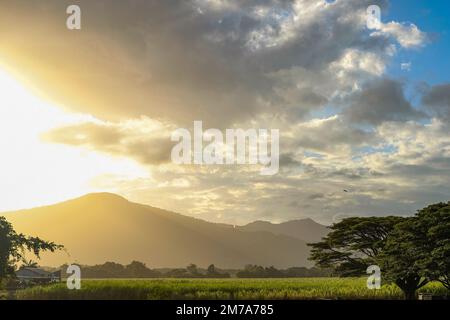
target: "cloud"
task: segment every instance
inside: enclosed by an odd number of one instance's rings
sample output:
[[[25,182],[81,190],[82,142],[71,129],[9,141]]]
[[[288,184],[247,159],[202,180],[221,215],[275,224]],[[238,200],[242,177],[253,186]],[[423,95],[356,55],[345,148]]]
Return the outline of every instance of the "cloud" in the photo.
[[[363,123],[377,125],[386,121],[401,121],[416,120],[427,117],[424,113],[413,108],[411,104],[405,97],[402,83],[388,78],[384,78],[370,83],[359,91],[349,97],[350,106],[344,110],[344,115],[352,123]]]
[[[431,87],[424,95],[422,98],[422,103],[431,109],[432,113],[436,116],[442,118],[446,120],[450,120],[450,84],[446,83],[447,84],[442,84]]]
[[[378,136],[382,139],[384,144],[390,151],[386,151],[382,154],[374,153],[365,157],[366,165],[387,175],[402,185],[407,185],[414,188],[420,185],[430,187],[443,184],[450,174],[450,146],[449,129],[445,122],[434,118],[430,123],[425,125],[418,123],[411,122],[403,123],[385,123],[378,128]]]
[[[83,147],[115,156],[131,158],[143,164],[150,165],[158,165],[170,162],[170,154],[173,144],[170,140],[170,128],[161,123],[144,118],[139,121],[130,121],[119,123],[110,123],[97,121],[93,122],[88,122],[56,128],[42,135],[44,141],[69,145],[79,147]]]
[[[293,144],[298,147],[301,147],[307,150],[321,153],[336,154],[350,154],[353,146],[361,146],[373,142],[373,134],[369,131],[365,131],[361,129],[346,125],[341,117],[336,115],[329,118],[321,119],[316,119],[299,124],[293,131]]]
[[[366,36],[365,15],[366,7],[375,1],[356,0],[328,2],[324,0],[281,1],[277,0],[253,1],[230,0],[226,1],[158,1],[154,0],[114,1],[78,1],[82,11],[82,31],[68,31],[64,25],[65,9],[71,1],[30,2],[20,0],[3,4],[0,20],[5,26],[14,23],[18,28],[7,28],[0,50],[11,62],[18,71],[34,70],[29,81],[56,102],[78,112],[89,113],[102,120],[117,121],[124,118],[136,118],[143,115],[185,125],[197,119],[202,119],[211,126],[218,127],[253,119],[256,115],[277,113],[294,119],[303,118],[315,110],[322,108],[339,93],[344,94],[367,80],[367,76],[379,76],[384,72],[393,41]],[[392,26],[402,43],[416,43],[405,36],[411,28]],[[275,75],[284,74],[295,76],[289,82]],[[301,75],[317,74],[313,81]],[[374,2],[384,8],[388,1]]]
[[[412,66],[411,62],[404,62],[406,63],[401,63],[401,70],[407,71],[411,71],[411,64]]]
[[[379,35],[386,35],[395,38],[401,46],[408,49],[412,48],[416,48],[420,47],[424,45],[427,39],[427,35],[419,29],[416,25],[412,24],[406,24],[393,21],[386,24],[382,24],[380,30],[371,34],[374,36]]]

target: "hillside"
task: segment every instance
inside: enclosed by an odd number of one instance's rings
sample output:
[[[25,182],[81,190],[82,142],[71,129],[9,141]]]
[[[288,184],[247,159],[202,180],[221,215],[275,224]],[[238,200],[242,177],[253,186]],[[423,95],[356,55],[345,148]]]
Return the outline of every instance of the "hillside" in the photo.
[[[67,262],[77,262],[90,265],[110,261],[128,263],[133,260],[143,261],[152,267],[170,267],[185,266],[190,263],[205,266],[212,263],[222,267],[235,268],[242,267],[247,264],[273,265],[277,267],[302,266],[312,265],[307,259],[308,251],[305,241],[290,236],[259,230],[248,230],[249,226],[234,228],[228,225],[212,223],[144,205],[133,203],[117,195],[102,193],[88,195],[54,205],[20,211],[5,213],[6,218],[13,224],[17,231],[66,245],[67,253],[44,254],[41,263],[45,265],[57,265]]]
[[[239,230],[244,231],[265,231],[273,233],[273,234],[290,236],[307,242],[307,243],[320,241],[322,237],[326,236],[329,231],[327,227],[316,222],[311,219],[304,219],[300,220],[295,220],[284,222],[279,224],[275,224],[265,221],[256,221],[248,224],[239,228]]]

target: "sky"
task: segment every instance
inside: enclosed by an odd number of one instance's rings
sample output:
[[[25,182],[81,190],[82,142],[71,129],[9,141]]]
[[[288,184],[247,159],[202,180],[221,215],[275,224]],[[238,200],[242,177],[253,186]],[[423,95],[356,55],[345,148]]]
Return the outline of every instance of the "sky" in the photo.
[[[132,200],[211,221],[240,224],[256,220],[283,221],[308,217],[327,225],[348,216],[410,215],[427,204],[450,200],[450,61],[449,6],[446,0],[421,1],[417,0],[260,0],[86,1],[46,0],[37,2],[0,0],[0,211],[28,208],[62,201],[91,192],[113,192]],[[204,128],[259,128],[280,130],[280,171],[274,176],[260,176],[259,167],[250,165],[214,166],[180,165],[171,161],[171,132],[178,128],[192,129],[194,120],[202,120]],[[75,3],[81,7],[81,30],[68,30],[66,7]],[[366,10],[370,4],[381,8],[381,26],[377,29],[368,29]]]

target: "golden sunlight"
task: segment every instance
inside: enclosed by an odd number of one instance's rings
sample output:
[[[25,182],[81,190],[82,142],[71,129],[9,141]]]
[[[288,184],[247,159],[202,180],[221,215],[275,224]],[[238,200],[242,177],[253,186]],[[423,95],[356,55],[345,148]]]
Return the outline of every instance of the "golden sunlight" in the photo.
[[[57,127],[82,121],[92,117],[88,115],[82,115],[67,113],[39,98],[3,69],[0,68],[0,192],[2,199],[0,206],[0,211],[12,210],[43,205],[64,200],[90,192],[99,191],[92,182],[97,181],[104,175],[122,177],[126,179],[145,176],[149,174],[140,166],[131,160],[114,158],[103,154],[62,145],[49,143],[42,141],[40,136],[47,131]]]

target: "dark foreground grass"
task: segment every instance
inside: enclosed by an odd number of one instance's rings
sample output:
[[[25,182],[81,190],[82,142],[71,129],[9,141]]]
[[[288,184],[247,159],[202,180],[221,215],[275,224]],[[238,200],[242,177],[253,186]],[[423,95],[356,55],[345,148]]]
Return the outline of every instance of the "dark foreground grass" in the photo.
[[[135,279],[119,280],[83,280],[81,290],[68,290],[65,283],[61,283],[47,286],[40,286],[22,290],[16,292],[16,299],[140,299],[227,299],[402,299],[402,292],[394,285],[383,285],[380,290],[369,290],[366,286],[366,279],[354,278],[299,278],[295,279],[151,279],[139,280]],[[431,283],[419,291],[436,294],[445,294],[445,290],[439,283]]]

